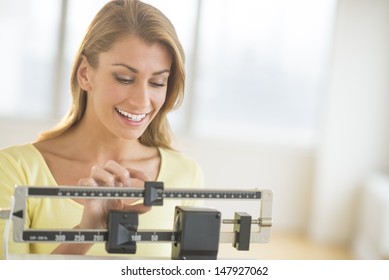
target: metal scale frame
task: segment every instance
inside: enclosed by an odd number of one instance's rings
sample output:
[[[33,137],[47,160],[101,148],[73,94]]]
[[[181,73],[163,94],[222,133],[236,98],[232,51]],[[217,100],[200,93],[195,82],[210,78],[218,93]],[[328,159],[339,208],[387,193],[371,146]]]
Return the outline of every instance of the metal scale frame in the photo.
[[[137,242],[172,242],[172,259],[217,259],[219,243],[230,243],[238,250],[249,250],[251,243],[267,243],[270,239],[270,229],[272,225],[272,205],[273,195],[271,190],[235,190],[203,189],[199,190],[187,189],[164,189],[164,182],[146,182],[144,189],[99,187],[61,186],[56,187],[46,186],[16,186],[11,209],[0,210],[0,218],[12,220],[13,226],[13,238],[15,242],[70,242],[75,243],[94,242],[105,242],[107,253],[120,253],[135,254]],[[211,208],[176,206],[173,230],[169,231],[164,230],[144,231],[138,230],[139,214],[133,212],[111,211],[108,220],[108,228],[103,230],[91,229],[80,230],[76,229],[55,230],[51,229],[25,229],[26,203],[28,197],[103,199],[120,199],[143,198],[144,206],[162,206],[164,199],[239,200],[256,200],[259,204],[259,214],[257,218],[253,218],[245,212],[235,212],[234,218],[222,219],[221,214],[218,210]],[[229,232],[220,232],[221,224],[232,224],[233,229]]]

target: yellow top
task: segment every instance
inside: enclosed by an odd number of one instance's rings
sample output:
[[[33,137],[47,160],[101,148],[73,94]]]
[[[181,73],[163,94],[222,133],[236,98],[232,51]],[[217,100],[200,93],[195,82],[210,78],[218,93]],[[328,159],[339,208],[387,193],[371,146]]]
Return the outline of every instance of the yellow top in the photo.
[[[41,154],[32,144],[26,144],[11,147],[0,150],[0,208],[10,208],[10,202],[16,185],[33,186],[58,186]],[[34,229],[71,229],[80,222],[83,210],[83,206],[68,198],[29,198],[27,204],[26,227]],[[195,161],[177,152],[160,148],[161,164],[157,181],[163,181],[166,189],[181,188],[203,188],[203,175],[202,171]],[[194,205],[200,203],[196,200],[190,200],[164,199],[164,206],[155,206],[148,212],[139,216],[139,230],[166,229],[173,230],[174,209],[176,205]],[[171,252],[171,243],[159,242],[161,243],[137,243],[137,252],[133,257],[140,258],[170,258]],[[59,243],[13,243],[11,232],[9,244],[9,254],[50,254]],[[105,250],[105,242],[94,244],[87,255],[102,256],[109,254]],[[4,255],[4,240],[3,240],[5,220],[0,220],[0,260]]]

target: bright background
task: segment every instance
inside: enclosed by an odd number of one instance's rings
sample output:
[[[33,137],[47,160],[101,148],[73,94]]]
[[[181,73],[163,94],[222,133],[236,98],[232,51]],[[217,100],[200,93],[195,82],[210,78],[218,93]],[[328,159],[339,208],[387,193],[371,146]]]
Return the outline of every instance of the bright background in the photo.
[[[389,258],[389,181],[386,176],[389,172],[389,1],[385,0],[185,0],[145,0],[160,9],[173,21],[186,52],[188,78],[185,101],[181,109],[170,116],[178,147],[198,161],[204,169],[207,188],[256,188],[271,189],[274,194],[273,217],[273,232],[286,236],[301,236],[309,243],[343,248],[351,258]],[[0,0],[0,78],[0,147],[32,141],[39,132],[52,126],[64,115],[70,103],[69,76],[72,60],[89,22],[106,1],[96,0],[34,0],[14,1]],[[223,204],[222,210],[240,211],[239,205]],[[320,258],[313,253],[305,258]],[[287,257],[298,258],[297,253]]]

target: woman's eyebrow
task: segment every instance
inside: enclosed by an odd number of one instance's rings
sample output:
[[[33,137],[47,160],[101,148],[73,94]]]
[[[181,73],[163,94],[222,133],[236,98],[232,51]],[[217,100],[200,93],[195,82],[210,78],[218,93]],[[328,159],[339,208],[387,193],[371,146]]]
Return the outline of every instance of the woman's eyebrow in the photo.
[[[152,73],[152,75],[160,75],[164,73],[170,73],[170,69],[167,69],[163,70]]]
[[[121,66],[126,68],[132,72],[134,73],[138,73],[139,71],[135,68],[126,64],[120,63],[115,63],[111,65],[116,66]]]
[[[111,65],[116,66],[121,66],[126,68],[132,72],[136,74],[140,72],[135,68],[129,65],[122,63],[116,63]],[[154,75],[160,75],[164,73],[170,73],[170,69],[166,69],[158,71],[157,71],[151,74]]]

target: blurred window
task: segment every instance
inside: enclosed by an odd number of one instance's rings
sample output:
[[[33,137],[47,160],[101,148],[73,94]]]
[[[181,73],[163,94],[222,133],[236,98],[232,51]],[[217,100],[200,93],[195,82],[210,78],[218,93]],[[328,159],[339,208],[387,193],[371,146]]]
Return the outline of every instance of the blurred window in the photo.
[[[317,131],[321,96],[325,79],[336,0],[237,0],[144,0],[163,11],[172,20],[186,52],[187,81],[186,98],[182,109],[171,114],[170,118],[176,131],[199,135],[246,139],[297,142],[309,145],[314,144]],[[0,0],[0,36],[2,40],[0,51],[2,59],[0,93],[0,117],[37,118],[61,117],[67,110],[70,104],[69,79],[74,56],[90,21],[107,0],[50,0],[27,0],[21,9],[17,1]],[[61,7],[66,7],[66,13],[61,12]]]
[[[265,139],[272,141],[284,141],[301,143],[309,145],[313,142],[317,130],[321,96],[326,72],[335,6],[335,1],[325,0],[243,0],[239,1],[229,0],[208,0],[202,2],[196,71],[196,81],[195,90],[197,98],[193,108],[193,128],[195,133],[210,136],[219,136],[224,138]]]
[[[54,90],[55,72],[55,67],[58,44],[57,42],[60,17],[60,1],[35,0],[23,1],[23,5],[18,1],[0,0],[0,35],[1,41],[0,50],[1,62],[0,73],[1,77],[0,90],[0,116],[7,117],[28,118],[26,119],[47,117],[51,112],[52,91]]]

